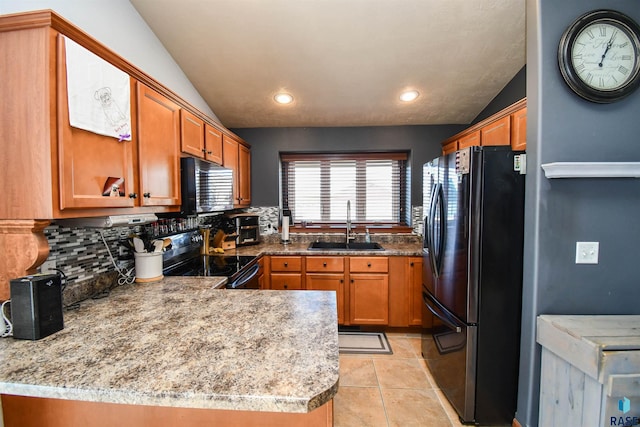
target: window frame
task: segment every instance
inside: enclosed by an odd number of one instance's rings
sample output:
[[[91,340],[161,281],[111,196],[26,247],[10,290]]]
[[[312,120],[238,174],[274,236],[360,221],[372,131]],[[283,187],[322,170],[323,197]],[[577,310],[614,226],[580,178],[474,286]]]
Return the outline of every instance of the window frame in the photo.
[[[352,214],[352,228],[357,231],[368,229],[372,232],[406,232],[412,229],[410,225],[411,218],[410,191],[410,151],[406,150],[384,151],[379,151],[367,152],[279,152],[279,165],[280,169],[279,178],[279,201],[281,209],[289,209],[288,202],[283,199],[288,191],[284,188],[286,184],[286,163],[293,161],[329,161],[352,160],[358,161],[371,160],[391,160],[400,161],[399,178],[400,182],[398,211],[393,213],[399,216],[399,222],[359,221]],[[333,221],[315,221],[311,223],[295,219],[294,215],[294,222],[290,227],[297,232],[331,232],[344,227],[345,222]],[[354,212],[354,204],[352,200],[352,212]]]

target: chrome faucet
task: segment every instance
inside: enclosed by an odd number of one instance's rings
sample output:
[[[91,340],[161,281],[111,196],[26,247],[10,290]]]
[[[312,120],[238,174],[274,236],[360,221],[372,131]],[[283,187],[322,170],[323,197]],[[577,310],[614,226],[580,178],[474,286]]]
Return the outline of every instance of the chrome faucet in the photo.
[[[348,200],[347,203],[347,209],[346,230],[346,244],[349,244],[350,240],[354,240],[356,236],[351,236],[351,209],[350,200]]]

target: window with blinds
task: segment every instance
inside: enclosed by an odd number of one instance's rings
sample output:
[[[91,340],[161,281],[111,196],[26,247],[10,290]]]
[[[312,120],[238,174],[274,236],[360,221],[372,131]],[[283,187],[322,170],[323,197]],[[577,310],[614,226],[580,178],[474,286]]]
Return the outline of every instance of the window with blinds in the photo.
[[[395,152],[394,153],[312,154],[280,153],[281,168],[282,207],[291,211],[295,223],[345,223],[347,215],[347,200],[351,203],[351,222],[364,224],[397,225],[408,225],[408,173],[407,166],[408,152]]]

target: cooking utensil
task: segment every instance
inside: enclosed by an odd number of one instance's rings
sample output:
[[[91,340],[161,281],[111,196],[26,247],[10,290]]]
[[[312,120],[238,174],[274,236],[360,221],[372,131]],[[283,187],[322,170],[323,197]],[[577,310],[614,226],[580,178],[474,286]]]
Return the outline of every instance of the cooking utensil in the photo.
[[[164,245],[164,241],[162,240],[155,240],[151,243],[153,243],[153,252],[156,253],[162,252]]]
[[[144,242],[140,238],[136,237],[133,237],[133,243],[135,251],[136,252],[141,253],[146,252],[146,250],[144,246]]]

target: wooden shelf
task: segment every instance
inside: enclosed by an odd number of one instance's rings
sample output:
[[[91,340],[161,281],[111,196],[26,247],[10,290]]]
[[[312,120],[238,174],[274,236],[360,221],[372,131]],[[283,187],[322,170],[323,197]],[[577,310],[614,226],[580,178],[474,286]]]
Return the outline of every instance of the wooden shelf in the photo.
[[[545,173],[546,178],[636,178],[640,178],[640,162],[555,162],[541,165]]]

